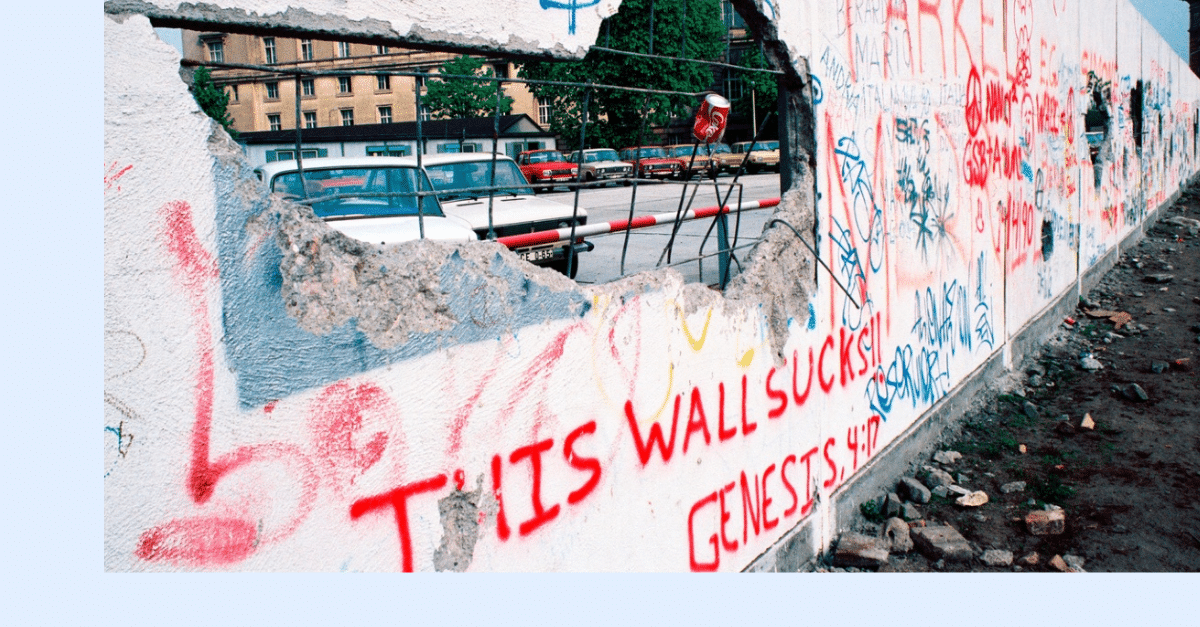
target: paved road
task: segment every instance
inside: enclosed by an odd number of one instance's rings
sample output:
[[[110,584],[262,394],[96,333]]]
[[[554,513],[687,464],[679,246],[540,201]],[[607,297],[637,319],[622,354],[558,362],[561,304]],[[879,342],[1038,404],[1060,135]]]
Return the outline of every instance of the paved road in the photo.
[[[597,246],[593,251],[581,255],[577,281],[586,284],[609,282],[619,277],[625,234],[621,233],[588,237]],[[611,186],[581,190],[579,196],[580,206],[588,211],[588,224],[628,219],[635,187]],[[670,223],[631,231],[625,265],[625,275],[654,269],[672,233]],[[683,184],[676,182],[660,184],[642,182],[637,186],[633,217],[659,213],[675,213],[679,207],[681,194],[686,193]],[[697,257],[703,240],[714,220],[710,218],[681,223],[672,251],[672,263]],[[743,202],[780,197],[779,174],[767,174],[739,176]],[[773,209],[747,211],[742,214],[740,228],[734,215],[728,216],[731,244],[736,226],[738,231],[737,246],[750,243],[759,236]],[[718,258],[713,256],[703,260],[703,278],[700,274],[701,263],[695,261],[675,266],[688,282],[716,283],[718,279]],[[717,192],[712,181],[695,179],[685,188],[693,209],[718,206]],[[544,196],[568,204],[574,203],[574,192],[557,191]],[[722,175],[715,182],[723,199],[734,179],[731,175]],[[704,246],[705,254],[717,251],[715,227]],[[728,204],[736,204],[739,192],[735,188]],[[738,254],[743,257],[749,249],[742,249]],[[684,209],[690,208],[686,199]]]

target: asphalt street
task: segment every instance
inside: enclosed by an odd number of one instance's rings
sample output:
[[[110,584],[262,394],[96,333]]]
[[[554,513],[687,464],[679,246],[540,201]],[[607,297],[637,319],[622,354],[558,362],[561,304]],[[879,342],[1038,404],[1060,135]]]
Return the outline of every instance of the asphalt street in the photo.
[[[632,204],[634,217],[665,213],[676,214],[682,204],[684,210],[717,206],[729,191],[734,179],[730,173],[713,180],[695,178],[686,186],[678,180],[664,183],[641,181],[635,186],[616,185],[579,190],[579,206],[588,211],[588,224],[629,219]],[[671,262],[692,261],[673,266],[690,282],[717,283],[719,279],[717,249],[717,231],[712,218],[682,222],[672,247]],[[621,259],[626,237],[623,232],[587,237],[596,246],[593,251],[580,255],[577,282],[584,284],[605,283],[621,277]],[[671,237],[673,225],[669,223],[630,231],[624,267],[624,275],[655,269]],[[775,208],[744,211],[740,216],[731,213],[728,218],[729,241],[737,249],[734,255],[742,259],[750,250],[741,246],[754,243]],[[739,193],[743,202],[780,197],[779,175],[773,173],[740,176],[727,203],[732,206],[738,203]],[[543,197],[567,204],[574,203],[576,193],[557,188]],[[694,259],[702,254],[712,255],[700,261]],[[735,263],[730,276],[738,270]],[[668,264],[664,256],[662,265]]]

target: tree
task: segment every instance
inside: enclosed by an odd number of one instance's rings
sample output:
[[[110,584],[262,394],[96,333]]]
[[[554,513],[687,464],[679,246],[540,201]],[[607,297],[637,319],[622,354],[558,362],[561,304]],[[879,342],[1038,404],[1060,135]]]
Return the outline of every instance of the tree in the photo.
[[[606,19],[599,32],[595,46],[672,57],[718,60],[724,51],[724,31],[719,0],[625,0],[616,14]],[[569,62],[534,61],[523,64],[519,75],[528,79],[579,82],[701,93],[715,81],[711,65],[637,57],[593,49],[582,60]],[[694,97],[639,93],[596,88],[589,93],[586,145],[620,148],[637,143],[644,119],[647,126],[665,126],[671,118],[690,116],[701,99]],[[585,90],[576,87],[530,84],[530,89],[538,98],[551,103],[551,131],[562,138],[568,148],[575,148],[579,141]],[[686,39],[683,28],[686,6]],[[653,30],[650,22],[653,4]]]
[[[218,121],[233,138],[237,139],[238,133],[233,127],[233,121],[228,112],[229,94],[213,82],[210,71],[207,67],[201,66],[194,71],[191,90],[196,101],[203,111],[214,120]]]
[[[439,118],[459,118],[486,117],[494,114],[496,107],[496,85],[494,81],[449,78],[445,79],[431,78],[427,83],[427,93],[423,98],[423,102],[429,109],[431,116]],[[460,56],[446,62],[439,67],[439,74],[494,77],[491,68],[484,68],[484,60],[467,56]],[[506,114],[512,111],[513,98],[501,94],[500,103],[500,113]]]
[[[761,124],[768,113],[777,111],[778,86],[776,76],[768,72],[730,70],[730,78],[740,77],[742,82],[741,96],[731,99],[732,114],[742,116],[748,121],[753,120]],[[767,69],[769,65],[757,45],[748,48],[742,53],[739,63],[742,67]],[[755,128],[750,132],[755,133],[759,129]]]

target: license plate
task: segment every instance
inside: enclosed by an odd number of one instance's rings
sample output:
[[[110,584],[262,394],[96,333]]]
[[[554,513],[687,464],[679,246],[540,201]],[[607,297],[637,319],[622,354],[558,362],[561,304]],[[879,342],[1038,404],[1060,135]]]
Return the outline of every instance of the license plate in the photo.
[[[527,261],[532,262],[554,258],[554,248],[543,248],[541,249],[537,249],[522,251],[519,253],[522,258]]]

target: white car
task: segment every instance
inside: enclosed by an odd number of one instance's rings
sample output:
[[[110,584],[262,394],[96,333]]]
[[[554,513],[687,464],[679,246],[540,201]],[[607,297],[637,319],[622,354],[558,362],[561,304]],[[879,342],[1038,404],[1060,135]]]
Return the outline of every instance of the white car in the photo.
[[[388,244],[421,239],[421,218],[418,214],[418,191],[433,192],[428,176],[417,167],[415,157],[339,157],[303,159],[303,172],[299,172],[295,160],[270,163],[256,170],[270,190],[311,206],[315,214],[332,228],[352,238],[371,243]],[[444,215],[435,195],[427,195],[421,199],[425,238],[446,241],[471,241],[477,239],[475,233],[465,221]]]
[[[627,185],[632,175],[632,163],[621,161],[616,150],[605,148],[583,150],[582,175],[584,182],[605,181],[624,181]],[[579,163],[579,150],[567,155],[566,160],[572,163]]]
[[[491,230],[496,238],[571,227],[573,219],[577,227],[586,224],[587,214],[585,209],[537,197],[515,161],[508,156],[495,155],[495,178],[492,177],[493,154],[489,153],[461,153],[424,156],[423,164],[446,214],[462,219],[472,227],[480,239],[489,239],[493,236],[489,231],[489,207],[491,212]],[[572,244],[566,239],[550,243],[512,249],[526,261],[567,273],[568,255],[575,255],[570,274],[573,279],[579,265],[579,254],[593,249],[594,245],[580,237]]]

